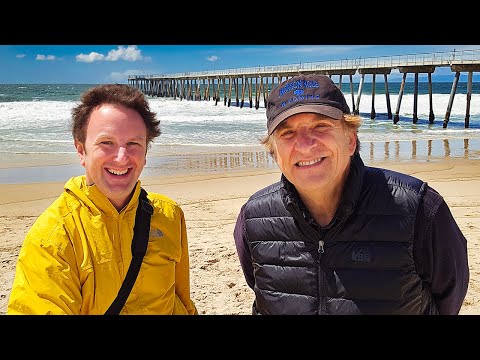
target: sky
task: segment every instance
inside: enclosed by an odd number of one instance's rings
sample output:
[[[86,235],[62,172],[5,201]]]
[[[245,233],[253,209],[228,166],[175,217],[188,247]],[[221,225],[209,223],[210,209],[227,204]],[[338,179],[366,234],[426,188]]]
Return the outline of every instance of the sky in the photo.
[[[223,70],[261,66],[287,65],[303,63],[363,58],[470,50],[480,50],[480,45],[292,45],[136,45],[90,45],[86,44],[66,45],[38,45],[0,45],[0,84],[76,84],[127,83],[128,75],[148,75],[217,70]],[[448,67],[439,67],[432,75],[433,81],[452,81],[454,75]],[[402,76],[393,70],[388,80],[400,81]],[[480,75],[474,74],[474,81],[480,81]],[[460,81],[466,81],[466,74],[462,74]]]

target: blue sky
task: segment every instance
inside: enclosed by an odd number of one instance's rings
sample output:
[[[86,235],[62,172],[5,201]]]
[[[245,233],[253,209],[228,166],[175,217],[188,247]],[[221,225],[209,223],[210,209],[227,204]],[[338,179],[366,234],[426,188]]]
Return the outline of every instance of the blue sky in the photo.
[[[322,61],[414,54],[444,52],[480,49],[480,45],[320,45],[87,45],[0,45],[0,83],[5,84],[46,83],[84,83],[89,84],[115,82],[126,83],[128,75],[143,74],[169,74],[190,71],[222,70],[260,66],[283,65]],[[452,81],[453,74],[448,67],[437,68],[433,76],[433,81]],[[395,76],[393,72],[391,78]]]

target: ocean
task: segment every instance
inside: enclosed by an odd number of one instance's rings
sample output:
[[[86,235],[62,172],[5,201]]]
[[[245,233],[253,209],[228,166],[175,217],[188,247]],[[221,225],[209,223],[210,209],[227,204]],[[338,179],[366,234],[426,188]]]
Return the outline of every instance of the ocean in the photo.
[[[151,109],[156,112],[161,122],[162,135],[156,139],[147,156],[147,163],[142,176],[187,174],[256,169],[275,169],[276,165],[259,143],[266,130],[266,119],[263,98],[258,109],[246,102],[242,108],[233,101],[229,107],[224,105],[223,96],[216,105],[214,99],[198,101],[149,97]],[[367,164],[379,161],[438,161],[445,157],[480,159],[480,82],[473,83],[470,105],[470,127],[465,129],[465,120],[467,100],[467,84],[459,82],[452,106],[447,129],[442,128],[453,84],[446,82],[434,82],[432,101],[434,124],[429,124],[430,105],[427,83],[420,82],[417,102],[417,123],[413,124],[414,104],[414,84],[407,82],[403,93],[397,125],[387,115],[387,103],[383,82],[376,82],[374,104],[376,117],[371,119],[372,104],[371,83],[364,83],[359,109],[363,122],[359,130],[362,157]],[[71,110],[79,100],[80,94],[93,84],[0,84],[0,183],[12,183],[54,181],[65,181],[71,176],[83,173],[74,148],[69,126]],[[400,83],[388,83],[392,115],[396,112]],[[350,86],[344,79],[342,85],[347,102],[352,110]],[[357,82],[353,90],[356,103],[358,87]]]

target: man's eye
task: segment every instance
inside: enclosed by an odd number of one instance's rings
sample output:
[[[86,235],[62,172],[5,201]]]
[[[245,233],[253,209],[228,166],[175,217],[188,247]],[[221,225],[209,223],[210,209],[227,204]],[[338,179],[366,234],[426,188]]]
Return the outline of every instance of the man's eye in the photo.
[[[280,136],[282,137],[286,137],[291,136],[295,133],[291,130],[288,130],[281,132]]]

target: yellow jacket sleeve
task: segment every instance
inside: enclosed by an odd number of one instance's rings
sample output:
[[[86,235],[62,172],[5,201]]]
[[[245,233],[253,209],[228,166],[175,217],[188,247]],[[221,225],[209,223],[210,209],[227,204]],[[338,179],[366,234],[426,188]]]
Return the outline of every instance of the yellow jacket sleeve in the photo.
[[[14,281],[10,295],[7,314],[79,314],[82,302],[80,279],[76,267],[71,265],[76,263],[75,254],[64,228],[51,217],[49,217],[47,210],[34,224],[27,234],[19,254]]]

